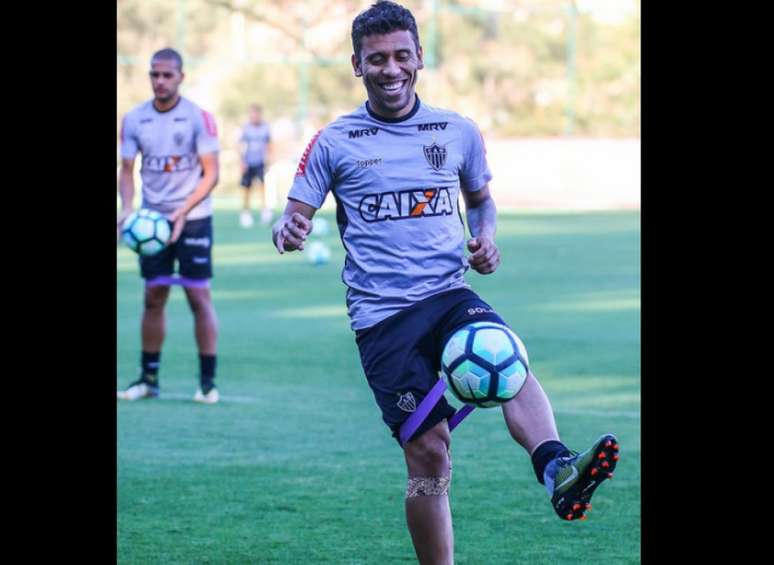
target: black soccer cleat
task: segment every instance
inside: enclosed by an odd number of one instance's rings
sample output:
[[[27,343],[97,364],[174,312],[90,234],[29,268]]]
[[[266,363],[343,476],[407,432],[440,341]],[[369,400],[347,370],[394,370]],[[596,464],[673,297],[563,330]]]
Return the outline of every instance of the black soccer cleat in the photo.
[[[598,486],[604,481],[613,477],[613,472],[619,459],[619,445],[615,435],[605,433],[587,451],[557,458],[550,462],[545,471],[547,486],[553,485],[551,501],[558,516],[564,520],[586,519],[586,512],[591,509],[591,497]]]

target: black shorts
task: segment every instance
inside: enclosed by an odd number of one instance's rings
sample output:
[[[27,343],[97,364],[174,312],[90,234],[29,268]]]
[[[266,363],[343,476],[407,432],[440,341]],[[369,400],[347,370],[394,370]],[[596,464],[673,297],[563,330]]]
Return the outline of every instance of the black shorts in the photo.
[[[174,273],[175,259],[179,264],[179,272],[182,277],[194,279],[207,279],[212,277],[212,264],[211,253],[213,237],[212,216],[204,218],[187,221],[177,242],[167,247],[158,254],[150,256],[140,256],[141,276],[146,279],[151,279],[162,276],[170,276]]]
[[[258,178],[261,183],[264,183],[264,163],[259,165],[254,165],[248,166],[242,177],[241,182],[241,186],[248,188],[252,185],[253,179]]]
[[[500,316],[471,289],[457,289],[432,296],[405,309],[368,328],[356,331],[356,341],[360,351],[361,361],[366,377],[381,410],[383,419],[399,442],[399,428],[438,381],[443,347],[448,339],[455,331],[469,323],[480,321],[491,321],[506,325]],[[409,440],[414,439],[443,420],[451,417],[456,411],[443,396]]]

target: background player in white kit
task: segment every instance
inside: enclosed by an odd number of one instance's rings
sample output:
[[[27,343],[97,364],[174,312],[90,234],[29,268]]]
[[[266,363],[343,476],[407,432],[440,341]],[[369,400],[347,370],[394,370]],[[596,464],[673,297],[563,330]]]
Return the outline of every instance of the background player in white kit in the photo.
[[[212,203],[210,193],[217,183],[219,174],[217,129],[213,116],[179,94],[178,89],[184,77],[182,57],[175,50],[167,48],[156,52],[151,59],[150,77],[154,98],[141,104],[125,115],[121,133],[121,153],[122,161],[119,185],[122,206],[118,218],[118,227],[133,210],[134,185],[133,172],[136,153],[141,152],[142,207],[160,211],[173,225],[171,243],[157,255],[140,257],[141,276],[146,280],[141,331],[142,348],[140,377],[125,390],[117,392],[118,399],[133,400],[158,397],[160,356],[165,334],[165,307],[173,280],[183,287],[194,318],[195,337],[199,354],[199,386],[194,396],[194,401],[211,404],[220,400],[214,381],[216,367],[217,321],[208,282],[212,275]],[[176,260],[180,277],[173,278]]]
[[[311,229],[311,219],[330,190],[337,202],[337,223],[347,255],[342,276],[347,288],[347,306],[365,374],[383,418],[403,450],[408,473],[405,506],[407,523],[418,559],[423,564],[453,564],[454,542],[448,494],[451,478],[449,418],[456,412],[443,397],[404,444],[398,432],[411,413],[400,400],[411,394],[417,406],[437,382],[444,339],[466,324],[484,320],[506,323],[468,285],[463,276],[469,267],[483,275],[494,273],[501,260],[495,241],[496,208],[487,186],[492,177],[488,167],[483,140],[475,124],[456,113],[424,105],[413,91],[423,62],[415,20],[409,11],[393,2],[381,1],[356,17],[352,29],[354,75],[362,78],[368,97],[367,103],[324,128],[312,139],[300,162],[284,214],[273,226],[273,240],[280,253],[301,249]],[[572,452],[560,441],[549,400],[532,372],[517,395],[502,408],[511,437],[530,454],[537,480],[545,485],[556,513],[564,520],[584,519],[594,489],[611,476],[618,457],[618,442],[613,434],[604,434],[582,454]],[[465,237],[458,201],[462,194],[472,238],[466,242],[471,255],[464,257]],[[603,473],[594,465],[602,460]]]
[[[253,226],[253,219],[250,207],[250,198],[253,182],[257,180],[257,192],[259,196],[259,208],[261,212],[261,224],[268,224],[271,220],[272,213],[269,207],[264,178],[268,159],[271,149],[271,138],[269,124],[263,119],[261,106],[252,103],[249,110],[249,120],[242,128],[239,139],[241,146],[240,160],[242,177],[240,183],[244,190],[243,197],[243,207],[240,217],[240,224],[246,228]]]

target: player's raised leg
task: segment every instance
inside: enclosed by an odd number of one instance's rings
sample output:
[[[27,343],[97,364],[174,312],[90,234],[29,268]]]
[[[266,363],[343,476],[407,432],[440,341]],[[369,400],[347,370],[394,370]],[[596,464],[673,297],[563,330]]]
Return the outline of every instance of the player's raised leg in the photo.
[[[447,421],[445,419],[418,437],[406,443],[404,453],[408,471],[408,481],[405,504],[407,523],[418,560],[421,565],[453,565],[454,543],[451,514],[448,495],[451,480],[450,435]]]
[[[515,441],[532,454],[538,446],[547,441],[560,441],[550,401],[537,380],[530,371],[527,378],[518,394],[511,400],[503,404],[502,409],[508,429]]]
[[[531,456],[537,480],[546,487],[555,511],[564,520],[585,519],[585,514],[591,507],[591,496],[602,481],[612,477],[612,472],[618,460],[619,445],[617,439],[611,434],[602,435],[588,450],[580,454],[570,451],[560,440],[549,399],[534,375],[530,372],[522,388],[514,398],[503,405],[503,412],[510,434]]]

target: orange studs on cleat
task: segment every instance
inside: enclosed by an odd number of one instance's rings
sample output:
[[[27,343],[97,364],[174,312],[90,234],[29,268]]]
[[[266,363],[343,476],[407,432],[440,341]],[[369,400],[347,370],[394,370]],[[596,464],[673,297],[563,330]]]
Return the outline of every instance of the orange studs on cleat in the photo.
[[[603,463],[602,461],[601,467],[606,468],[608,468],[610,466],[609,462],[605,461]]]
[[[579,503],[575,503],[572,508],[574,512],[575,511],[580,510],[581,506]]]
[[[569,521],[571,521],[573,518],[574,517],[572,513],[568,513],[570,514],[567,514],[566,519]]]
[[[586,503],[585,507],[587,511],[588,510],[591,510],[592,506],[591,503]]]
[[[590,474],[592,477],[596,475],[598,473],[599,469],[597,468],[592,468]]]
[[[598,455],[598,459],[604,459],[606,458],[606,454],[603,452],[602,452]]]
[[[618,450],[619,448],[619,444],[615,443],[617,444],[613,444],[613,449]]]
[[[583,514],[580,518],[581,522],[582,521],[587,519],[587,515]]]
[[[620,457],[616,454],[617,455],[614,455],[612,459],[615,461],[618,461]]]
[[[611,447],[612,443],[612,442],[613,441],[609,440],[605,443],[605,447]]]
[[[614,473],[610,472],[608,474],[608,479],[612,479],[613,478],[613,474]]]

